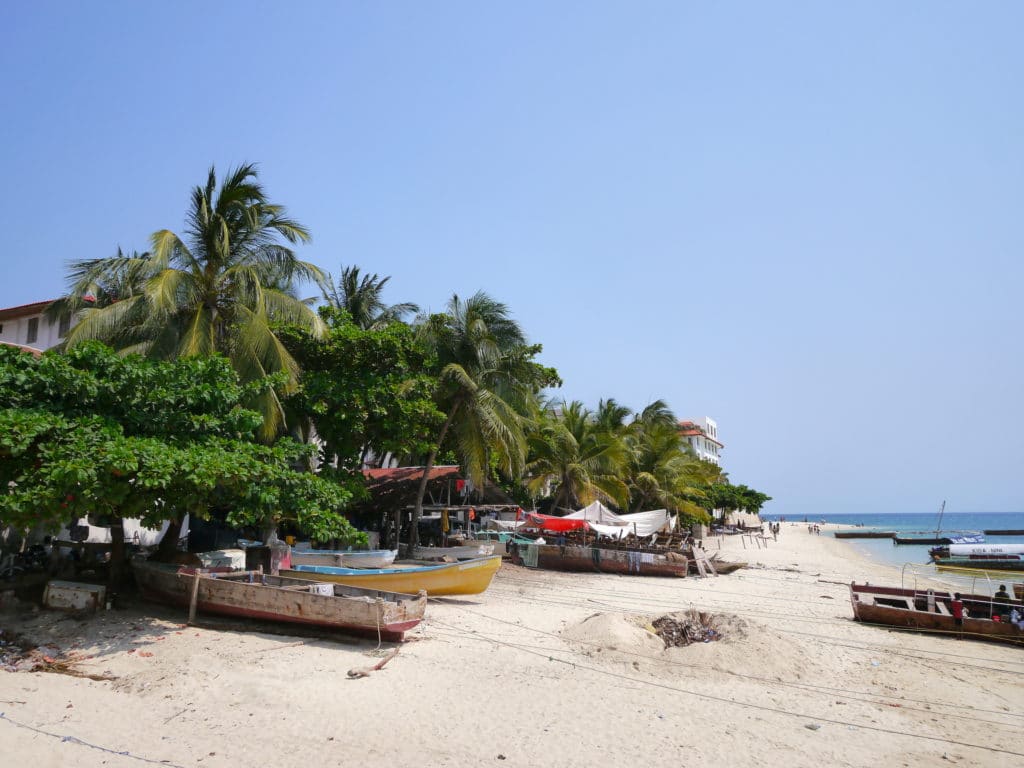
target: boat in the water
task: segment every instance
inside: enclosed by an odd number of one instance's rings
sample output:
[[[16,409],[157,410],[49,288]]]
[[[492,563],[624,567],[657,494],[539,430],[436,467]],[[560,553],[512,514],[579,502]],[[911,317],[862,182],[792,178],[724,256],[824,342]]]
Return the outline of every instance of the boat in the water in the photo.
[[[225,568],[205,569],[134,559],[132,566],[136,582],[144,596],[155,601],[188,608],[194,599],[198,612],[327,628],[367,636],[396,641],[423,619],[427,601],[427,593],[412,594],[355,587],[324,581],[275,576],[256,571],[233,571]]]
[[[558,571],[613,573],[629,575],[683,577],[690,573],[698,573],[698,566],[692,552],[663,552],[583,546],[575,544],[542,544],[532,543],[528,545],[510,545],[509,549],[512,562],[519,565]],[[707,558],[719,573],[730,572],[746,565],[742,563],[730,563]],[[720,563],[725,570],[718,570]]]
[[[984,543],[984,535],[976,532],[967,532],[955,533],[951,532],[947,535],[943,536],[920,536],[916,535],[904,536],[897,535],[893,536],[894,544],[901,545],[942,545],[959,544],[980,543]]]
[[[984,534],[978,531],[947,531],[944,536],[941,526],[944,513],[945,501],[943,501],[939,512],[935,531],[933,535],[929,536],[924,532],[916,532],[912,535],[894,535],[892,538],[894,545],[939,545],[962,544],[978,544],[984,542]]]
[[[852,531],[838,531],[834,532],[834,537],[838,539],[877,539],[886,538],[890,539],[896,537],[896,532],[892,531],[887,531],[856,530]]]
[[[1015,536],[1024,535],[1024,529],[987,529],[983,531],[985,535],[998,536]]]
[[[362,551],[340,550],[301,550],[291,549],[291,564],[296,565],[324,565],[351,568],[385,568],[391,566],[397,555],[397,550],[366,550]]]
[[[952,544],[944,547],[936,547],[930,550],[931,559],[937,566],[979,569],[1008,570],[1024,570],[1024,544]]]
[[[1020,601],[999,601],[991,597],[981,595],[961,594],[965,615],[960,626],[953,615],[953,595],[947,592],[906,589],[851,583],[850,588],[854,618],[858,621],[904,629],[1011,642],[1024,645],[1024,630],[1011,622],[1002,620],[1003,616],[1010,613],[1013,607],[1022,610]]]
[[[486,590],[501,564],[500,555],[451,563],[399,562],[388,568],[374,569],[355,569],[339,567],[298,565],[290,570],[281,570],[282,575],[302,579],[312,579],[328,581],[375,589],[403,592],[416,592],[423,590],[431,596],[464,595],[480,594]]]
[[[495,553],[495,544],[479,541],[467,540],[463,546],[441,547],[424,547],[420,546],[413,549],[413,559],[420,560],[443,560],[447,558],[452,558],[458,560],[466,560],[489,556]]]

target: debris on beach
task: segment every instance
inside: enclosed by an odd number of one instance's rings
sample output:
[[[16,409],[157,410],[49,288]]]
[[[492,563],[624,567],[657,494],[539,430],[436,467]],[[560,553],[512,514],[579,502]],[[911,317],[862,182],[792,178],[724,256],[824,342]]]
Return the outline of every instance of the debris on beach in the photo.
[[[86,660],[74,653],[62,654],[60,650],[52,646],[37,646],[25,637],[0,630],[0,670],[11,672],[50,672],[102,681],[117,678],[106,674],[93,674],[84,672],[77,667]]]
[[[651,624],[655,633],[663,640],[666,648],[685,646],[695,643],[718,641],[723,637],[718,629],[713,615],[695,610],[690,610],[684,614],[675,616],[667,615],[655,619]]]

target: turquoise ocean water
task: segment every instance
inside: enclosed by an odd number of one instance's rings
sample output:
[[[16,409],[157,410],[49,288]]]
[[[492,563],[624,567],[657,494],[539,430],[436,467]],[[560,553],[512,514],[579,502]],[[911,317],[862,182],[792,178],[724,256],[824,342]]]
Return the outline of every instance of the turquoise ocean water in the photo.
[[[879,513],[875,514],[825,514],[816,516],[809,521],[852,526],[863,526],[863,530],[895,531],[899,533],[919,533],[934,537],[938,520],[938,514]],[[905,545],[894,545],[890,539],[855,539],[845,542],[871,556],[874,561],[898,567],[911,564],[918,573],[933,574],[966,586],[967,579],[951,577],[948,571],[938,572],[930,562],[928,551],[931,546]],[[953,532],[981,532],[987,529],[1004,529],[1024,530],[1024,512],[997,513],[946,512],[942,517],[941,530],[947,534]],[[993,582],[1024,581],[1024,572],[990,571],[989,579]],[[1024,536],[997,536],[985,535],[985,543],[1024,543]],[[788,521],[803,523],[804,518],[785,515],[761,515],[764,520],[778,520],[783,517]]]

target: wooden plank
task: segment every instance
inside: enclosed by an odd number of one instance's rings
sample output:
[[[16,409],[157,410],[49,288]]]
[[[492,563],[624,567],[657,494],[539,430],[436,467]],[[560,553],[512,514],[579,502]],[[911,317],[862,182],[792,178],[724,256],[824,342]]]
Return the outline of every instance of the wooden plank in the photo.
[[[191,624],[195,621],[198,599],[198,594],[201,577],[198,572],[194,574],[190,599],[188,623]]]

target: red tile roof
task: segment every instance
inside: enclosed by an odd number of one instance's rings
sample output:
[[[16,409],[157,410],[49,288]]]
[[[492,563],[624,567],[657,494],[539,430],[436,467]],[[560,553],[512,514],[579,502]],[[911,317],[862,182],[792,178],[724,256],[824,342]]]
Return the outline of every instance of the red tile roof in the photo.
[[[0,320],[3,320],[38,314],[45,310],[54,300],[48,300],[46,301],[37,302],[6,308],[0,309]]]
[[[423,467],[399,467],[397,468],[373,469],[364,469],[362,474],[373,484],[384,482],[398,482],[422,479]],[[440,479],[459,477],[460,473],[460,466],[443,465],[432,467],[428,476],[429,481]]]

